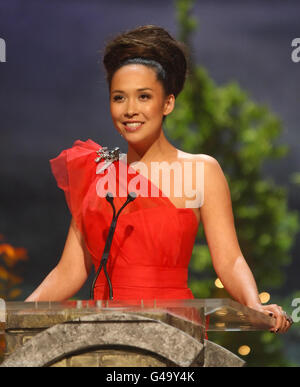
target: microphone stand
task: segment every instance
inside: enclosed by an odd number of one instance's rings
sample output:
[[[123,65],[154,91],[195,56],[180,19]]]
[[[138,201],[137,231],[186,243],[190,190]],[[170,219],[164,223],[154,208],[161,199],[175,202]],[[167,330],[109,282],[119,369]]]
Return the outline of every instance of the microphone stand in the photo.
[[[106,200],[111,204],[113,211],[113,216],[108,235],[105,245],[103,253],[98,270],[97,271],[91,287],[90,295],[90,299],[94,299],[94,290],[95,284],[103,266],[104,271],[109,287],[109,297],[111,301],[113,298],[113,291],[112,286],[107,270],[106,266],[108,259],[113,237],[115,230],[118,217],[121,212],[125,206],[136,198],[136,192],[130,192],[127,197],[128,198],[115,216],[116,211],[113,202],[114,197],[112,193],[108,192],[106,195]]]

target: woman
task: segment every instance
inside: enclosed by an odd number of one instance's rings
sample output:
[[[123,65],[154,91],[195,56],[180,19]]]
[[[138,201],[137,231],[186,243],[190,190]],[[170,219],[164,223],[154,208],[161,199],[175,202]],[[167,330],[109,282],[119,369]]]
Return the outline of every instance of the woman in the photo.
[[[171,37],[164,29],[153,26],[143,26],[118,36],[105,47],[104,60],[109,88],[111,116],[115,127],[128,144],[127,163],[117,158],[109,164],[102,163],[100,169],[98,163],[104,148],[90,139],[84,142],[77,139],[72,148],[64,150],[56,159],[50,160],[53,173],[60,188],[64,190],[72,218],[63,253],[58,264],[26,301],[63,300],[70,298],[81,288],[88,276],[93,265],[98,269],[107,238],[112,215],[111,203],[104,199],[105,184],[118,183],[118,188],[113,195],[116,209],[125,204],[126,196],[133,186],[137,195],[136,199],[127,204],[118,220],[108,262],[107,274],[113,286],[114,299],[188,299],[194,297],[187,285],[187,270],[200,220],[202,222],[215,270],[225,288],[235,300],[247,306],[276,317],[276,324],[272,331],[285,332],[292,323],[279,305],[261,305],[255,281],[240,249],[235,229],[228,184],[217,160],[205,154],[189,154],[177,149],[166,139],[162,127],[163,120],[174,108],[176,98],[184,86],[187,68],[187,61],[183,45]],[[96,299],[108,299],[109,288],[102,270],[97,279],[93,295]],[[174,174],[169,174],[168,187],[164,186],[165,179],[160,175],[158,179],[148,178],[149,172],[157,176],[157,165],[162,166],[163,173],[175,165]],[[120,172],[126,170],[125,178]],[[203,184],[198,183],[203,177]]]

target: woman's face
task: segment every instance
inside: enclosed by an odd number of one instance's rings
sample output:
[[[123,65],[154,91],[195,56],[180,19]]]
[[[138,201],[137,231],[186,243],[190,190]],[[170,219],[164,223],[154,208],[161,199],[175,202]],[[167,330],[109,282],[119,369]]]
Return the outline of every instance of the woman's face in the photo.
[[[125,139],[130,142],[138,142],[146,138],[158,136],[162,127],[162,122],[163,116],[169,114],[173,109],[175,100],[174,95],[166,96],[162,83],[158,80],[154,70],[146,66],[139,64],[128,64],[117,70],[113,76],[111,83],[110,94],[110,108],[113,122],[118,131],[122,134]]]

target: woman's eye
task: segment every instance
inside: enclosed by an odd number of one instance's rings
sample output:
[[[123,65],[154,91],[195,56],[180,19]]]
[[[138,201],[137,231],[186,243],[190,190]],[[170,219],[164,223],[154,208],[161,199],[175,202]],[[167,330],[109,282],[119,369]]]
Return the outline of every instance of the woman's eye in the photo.
[[[148,94],[144,94],[140,95],[140,97],[142,100],[146,100],[151,98],[152,97]]]
[[[120,95],[117,95],[113,96],[113,101],[118,102],[122,100],[123,98],[124,97]]]

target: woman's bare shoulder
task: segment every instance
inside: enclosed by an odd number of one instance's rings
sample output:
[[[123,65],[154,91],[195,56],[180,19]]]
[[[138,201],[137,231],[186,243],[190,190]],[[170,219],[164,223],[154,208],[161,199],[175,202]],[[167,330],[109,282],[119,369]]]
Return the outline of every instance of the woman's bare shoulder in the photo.
[[[201,163],[202,165],[200,169],[204,172],[206,185],[208,184],[212,185],[216,185],[217,183],[221,181],[224,183],[225,177],[223,170],[221,166],[216,158],[210,155],[206,154],[195,154],[179,151],[178,159],[183,162],[187,161],[192,162],[193,165],[196,165],[196,163]]]
[[[185,159],[196,161],[201,161],[206,163],[204,164],[215,165],[219,165],[217,159],[210,155],[206,154],[194,154],[182,151],[183,150],[177,149],[178,159],[187,160]]]

